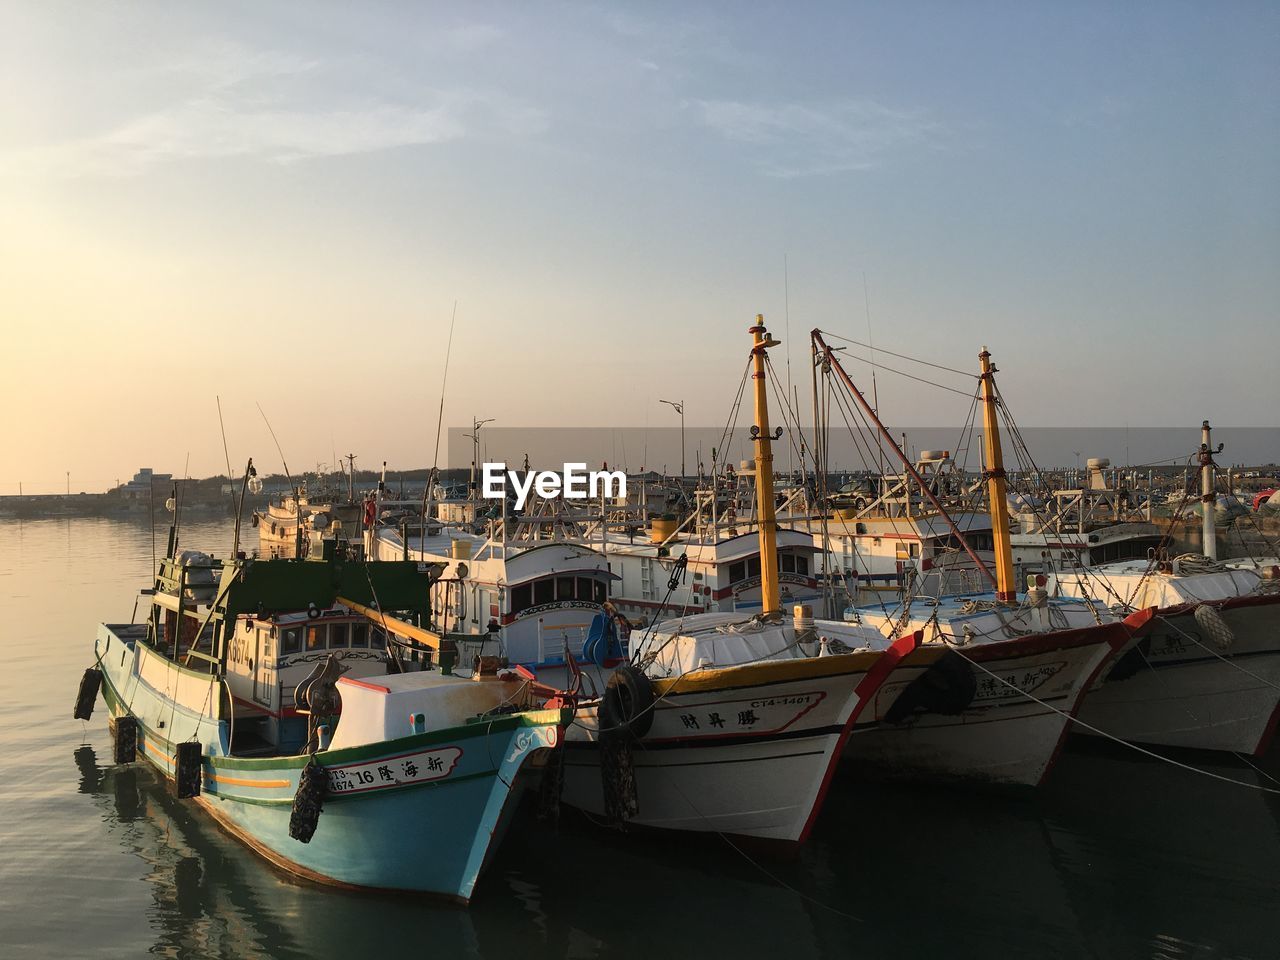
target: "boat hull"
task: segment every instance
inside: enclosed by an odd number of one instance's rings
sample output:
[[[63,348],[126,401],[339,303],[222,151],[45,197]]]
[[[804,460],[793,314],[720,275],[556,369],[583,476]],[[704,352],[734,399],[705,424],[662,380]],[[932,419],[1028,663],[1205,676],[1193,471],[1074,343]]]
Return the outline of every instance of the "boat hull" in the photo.
[[[1132,672],[1115,670],[1098,681],[1085,702],[1080,718],[1100,731],[1125,740],[1165,746],[1228,751],[1260,756],[1266,750],[1280,715],[1280,596],[1271,595],[1214,602],[1235,637],[1228,649],[1220,650],[1197,623],[1192,605],[1161,610],[1147,642],[1134,653],[1139,658]]]
[[[813,824],[842,745],[860,708],[919,638],[906,636],[884,653],[859,653],[835,657],[769,662],[686,675],[660,687],[651,730],[632,747],[639,813],[627,822],[646,827],[699,832],[714,832],[794,842],[805,840]],[[587,701],[579,708],[578,721],[566,741],[563,801],[599,817],[605,813],[596,701]]]
[[[918,713],[897,724],[884,719],[900,694],[947,651],[941,644],[927,644],[904,660],[862,715],[845,747],[845,756],[862,767],[893,778],[1037,786],[1048,776],[1082,700],[1097,674],[1131,638],[1124,622],[966,647],[960,651],[969,661],[978,689],[973,701],[960,714]],[[991,674],[1015,684],[1017,691],[996,679]]]
[[[132,668],[133,659],[159,659],[124,644],[124,654],[113,644],[98,658],[104,672],[103,694],[113,718],[128,715],[138,720],[138,753],[169,779],[174,777],[176,744],[164,730],[179,730],[183,740],[196,739],[204,747],[202,789],[195,802],[227,830],[278,867],[305,879],[338,886],[418,892],[468,902],[515,796],[512,788],[522,767],[538,750],[556,746],[564,717],[559,710],[506,715],[487,723],[478,723],[314,755],[328,779],[328,789],[312,840],[304,844],[289,835],[294,796],[309,757],[238,758],[225,756],[225,723],[197,715],[164,697]],[[157,667],[149,661],[143,675],[155,678]],[[171,718],[162,730],[157,718]]]

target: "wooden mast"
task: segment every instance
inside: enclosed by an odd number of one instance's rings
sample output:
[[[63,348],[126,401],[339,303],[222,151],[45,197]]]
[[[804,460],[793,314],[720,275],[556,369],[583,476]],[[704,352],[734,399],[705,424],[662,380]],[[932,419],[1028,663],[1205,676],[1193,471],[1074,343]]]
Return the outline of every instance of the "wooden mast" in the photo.
[[[1003,463],[993,376],[996,369],[991,365],[989,352],[985,346],[979,356],[981,367],[980,379],[984,411],[986,461],[984,474],[987,484],[994,543],[996,574],[996,598],[1003,602],[1015,602],[1017,591],[1013,571],[1010,532],[1010,521],[1007,502],[1007,484]]]
[[[769,422],[765,362],[767,349],[780,343],[768,334],[761,315],[757,315],[755,324],[748,330],[753,336],[752,352],[754,364],[755,424],[753,428],[755,453],[755,483],[759,520],[762,614],[780,613],[779,565],[777,553],[777,524],[774,500],[772,439]]]

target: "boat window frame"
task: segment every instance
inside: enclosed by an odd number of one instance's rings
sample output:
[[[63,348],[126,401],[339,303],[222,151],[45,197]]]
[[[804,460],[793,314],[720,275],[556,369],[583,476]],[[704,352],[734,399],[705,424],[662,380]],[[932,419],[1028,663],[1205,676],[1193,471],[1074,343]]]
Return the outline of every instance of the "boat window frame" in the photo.
[[[350,647],[353,649],[365,649],[369,648],[371,640],[369,624],[362,622],[351,623],[350,638]],[[361,641],[357,641],[357,637],[361,637]]]
[[[303,649],[303,632],[301,626],[288,626],[280,629],[280,652],[282,656],[301,653]]]
[[[328,649],[328,625],[317,621],[312,621],[306,624],[304,637],[305,649],[307,653]],[[318,638],[318,642],[312,642],[313,633]]]

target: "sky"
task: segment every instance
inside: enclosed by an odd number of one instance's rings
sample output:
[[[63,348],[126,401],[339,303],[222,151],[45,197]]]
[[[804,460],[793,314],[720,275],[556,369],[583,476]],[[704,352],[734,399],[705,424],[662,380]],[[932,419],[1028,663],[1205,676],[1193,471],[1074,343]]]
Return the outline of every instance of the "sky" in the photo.
[[[677,425],[663,398],[683,399],[689,424],[724,425],[748,354],[747,326],[762,312],[801,393],[808,383],[808,331],[814,327],[967,371],[987,344],[1019,424],[1045,426],[1188,426],[1276,426],[1280,323],[1280,7],[1273,3],[1090,2],[243,4],[2,2],[0,9],[0,302],[5,373],[0,379],[0,494],[81,490],[102,490],[144,466],[199,477],[226,471],[218,404],[235,473],[247,458],[280,469],[268,421],[295,473],[346,452],[396,468],[432,463],[451,318],[456,313],[444,399],[445,430],[480,416],[505,427]],[[891,425],[963,423],[965,399],[882,371],[876,376],[881,410]],[[870,369],[850,356],[855,380]]]

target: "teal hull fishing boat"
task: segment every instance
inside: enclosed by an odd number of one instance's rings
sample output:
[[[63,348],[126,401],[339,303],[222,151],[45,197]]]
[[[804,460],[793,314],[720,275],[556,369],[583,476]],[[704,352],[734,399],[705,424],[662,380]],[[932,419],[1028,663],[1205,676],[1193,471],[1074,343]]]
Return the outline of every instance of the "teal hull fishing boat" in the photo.
[[[169,558],[160,565],[146,623],[99,626],[94,664],[83,679],[75,715],[86,720],[100,691],[109,710],[115,763],[144,758],[229,832],[280,868],[305,879],[342,886],[422,892],[467,902],[514,806],[522,767],[545,763],[573,715],[572,701],[516,675],[457,676],[433,662],[433,636],[410,621],[425,618],[433,572],[411,562],[366,562],[331,552],[322,559],[240,559],[224,564],[201,554],[173,555],[174,533]]]

